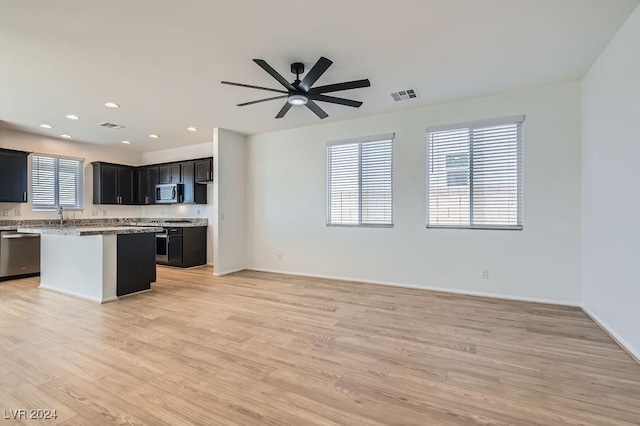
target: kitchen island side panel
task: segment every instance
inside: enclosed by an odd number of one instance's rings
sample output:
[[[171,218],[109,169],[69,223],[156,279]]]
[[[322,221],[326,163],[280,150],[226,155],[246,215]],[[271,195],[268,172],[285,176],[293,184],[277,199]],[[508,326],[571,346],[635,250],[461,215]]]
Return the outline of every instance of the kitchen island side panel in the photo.
[[[156,242],[154,233],[146,233],[142,234],[127,234],[117,235],[117,296],[121,296],[150,289],[151,283],[156,282],[156,261],[155,256]]]

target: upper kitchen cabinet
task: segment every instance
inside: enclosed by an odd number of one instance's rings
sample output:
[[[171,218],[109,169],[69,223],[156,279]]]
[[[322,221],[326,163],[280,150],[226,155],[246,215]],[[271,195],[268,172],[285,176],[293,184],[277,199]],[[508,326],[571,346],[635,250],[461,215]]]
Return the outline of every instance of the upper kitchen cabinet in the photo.
[[[128,205],[135,204],[135,169],[132,167],[114,164],[99,162],[93,162],[93,204],[117,204]]]
[[[159,181],[159,168],[155,165],[150,167],[140,167],[136,169],[136,179],[137,185],[136,204],[149,205],[155,204],[155,187]]]
[[[207,189],[206,185],[196,183],[196,163],[192,161],[180,163],[181,175],[181,182],[184,186],[184,203],[189,204],[207,204]]]
[[[195,163],[195,179],[196,183],[205,183],[213,181],[213,161],[212,157],[207,159],[197,160]]]
[[[172,163],[172,164],[159,165],[159,184],[180,183],[181,177],[180,163]]]
[[[22,203],[27,202],[28,173],[27,160],[29,154],[28,152],[0,149],[0,202],[9,202]]]

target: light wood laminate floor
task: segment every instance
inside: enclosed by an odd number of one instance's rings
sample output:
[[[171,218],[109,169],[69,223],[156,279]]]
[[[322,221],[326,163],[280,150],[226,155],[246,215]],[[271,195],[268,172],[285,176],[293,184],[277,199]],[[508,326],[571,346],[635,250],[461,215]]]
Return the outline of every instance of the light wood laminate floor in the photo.
[[[160,268],[154,291],[99,305],[37,288],[38,278],[0,282],[0,409],[55,409],[59,418],[39,424],[91,425],[110,424],[175,425],[341,424],[360,425],[441,425],[489,424],[510,425],[560,424],[603,425],[640,424],[640,367],[579,309],[382,286],[244,271],[227,277],[213,278],[211,268],[184,270]],[[15,423],[0,417],[0,426]]]

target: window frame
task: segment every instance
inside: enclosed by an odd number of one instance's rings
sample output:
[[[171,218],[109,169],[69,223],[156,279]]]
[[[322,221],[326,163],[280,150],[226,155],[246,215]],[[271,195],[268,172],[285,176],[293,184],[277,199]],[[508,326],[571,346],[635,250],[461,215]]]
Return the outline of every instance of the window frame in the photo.
[[[327,142],[325,148],[326,155],[325,162],[325,169],[326,173],[325,178],[326,192],[325,201],[326,205],[325,216],[326,227],[379,228],[394,228],[394,224],[395,183],[394,154],[394,145],[395,133],[386,133],[377,135],[344,139]],[[387,224],[381,223],[362,223],[362,144],[369,142],[379,142],[389,140],[391,144],[391,222]],[[330,163],[329,148],[333,146],[346,145],[349,144],[358,144],[359,157],[358,166],[358,195],[359,199],[358,208],[358,224],[353,224],[331,223],[331,195],[330,190],[331,186],[330,179]]]
[[[34,152],[30,156],[30,171],[29,175],[31,191],[31,210],[35,212],[57,211],[60,207],[60,185],[59,160],[70,160],[79,162],[79,168],[78,199],[78,203],[73,207],[66,207],[62,206],[63,209],[69,211],[84,211],[85,199],[84,193],[85,189],[84,168],[85,159],[81,158]],[[54,195],[55,205],[46,207],[38,207],[35,202],[34,157],[50,158],[54,160],[55,165],[54,168]]]
[[[526,116],[524,115],[512,116],[444,125],[438,126],[427,127],[426,149],[426,229],[488,230],[521,231],[524,229],[524,218],[523,214],[524,206],[524,164],[523,149],[524,141],[523,126]],[[430,147],[429,137],[430,133],[452,130],[459,130],[468,129],[471,133],[473,130],[504,125],[512,125],[516,124],[520,126],[520,137],[517,147],[517,157],[519,158],[517,182],[518,193],[517,210],[518,225],[474,225],[472,220],[473,216],[473,203],[471,202],[469,207],[470,211],[470,225],[433,225],[429,223],[430,217],[430,184],[429,180],[430,172],[430,161],[429,157]],[[470,140],[470,166],[469,173],[470,199],[473,200],[473,144]]]

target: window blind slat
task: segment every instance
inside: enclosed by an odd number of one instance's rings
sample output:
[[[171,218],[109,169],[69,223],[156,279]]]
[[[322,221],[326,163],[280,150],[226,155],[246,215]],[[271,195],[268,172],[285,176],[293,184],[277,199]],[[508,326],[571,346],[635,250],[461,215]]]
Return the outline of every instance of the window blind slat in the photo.
[[[342,143],[328,143],[327,148],[328,205],[327,224],[332,225],[393,225],[393,176],[392,139],[374,140],[367,138],[361,141]]]
[[[522,121],[524,117],[514,117],[514,122],[510,123],[505,119],[499,119],[490,124],[480,122],[464,125],[459,128],[446,127],[441,130],[435,129],[428,131],[427,161],[429,170],[427,175],[428,207],[427,221],[429,226],[448,226],[476,228],[486,226],[490,228],[521,229],[522,223]]]

